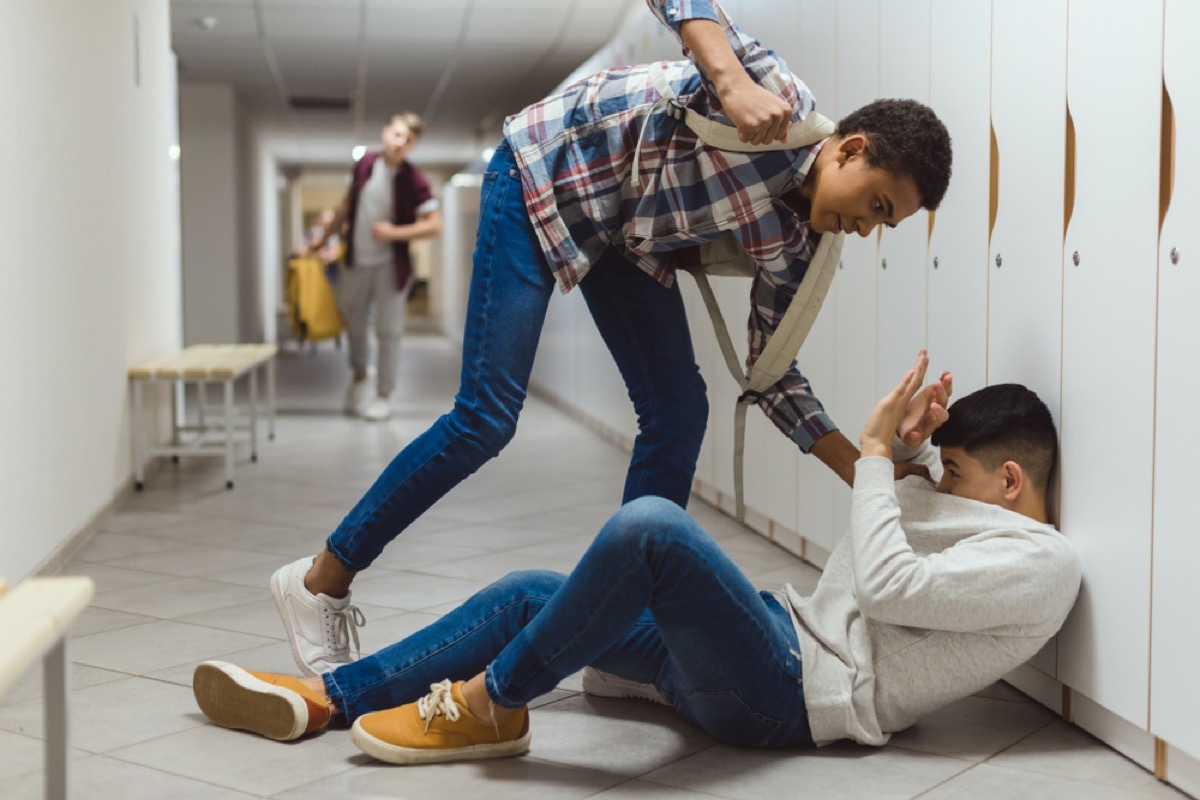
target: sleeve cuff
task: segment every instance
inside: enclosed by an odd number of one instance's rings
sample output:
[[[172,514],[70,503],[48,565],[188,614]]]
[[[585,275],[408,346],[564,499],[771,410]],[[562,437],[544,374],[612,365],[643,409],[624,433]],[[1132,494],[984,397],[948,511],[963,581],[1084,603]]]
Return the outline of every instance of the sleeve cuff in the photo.
[[[895,468],[891,460],[878,456],[860,458],[855,464],[855,475],[853,489],[854,494],[866,492],[884,492],[895,495]]]
[[[707,19],[719,23],[721,20],[711,2],[707,0],[667,0],[663,8],[663,15],[668,24],[678,33],[680,24],[685,20],[694,19]]]
[[[827,434],[839,429],[838,426],[823,412],[819,412],[802,421],[792,432],[790,437],[800,448],[805,453],[809,453],[815,442]]]

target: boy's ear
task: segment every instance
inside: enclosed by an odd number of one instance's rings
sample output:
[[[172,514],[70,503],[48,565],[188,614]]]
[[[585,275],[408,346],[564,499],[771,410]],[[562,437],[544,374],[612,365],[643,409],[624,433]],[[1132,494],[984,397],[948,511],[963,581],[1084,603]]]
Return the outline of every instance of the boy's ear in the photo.
[[[840,140],[838,144],[838,160],[843,163],[856,156],[860,156],[864,154],[868,146],[868,141],[866,135],[859,133],[847,135]]]
[[[1004,483],[1003,490],[1003,496],[1007,501],[1015,502],[1026,488],[1028,478],[1023,469],[1018,463],[1010,460],[1003,463],[999,470]]]

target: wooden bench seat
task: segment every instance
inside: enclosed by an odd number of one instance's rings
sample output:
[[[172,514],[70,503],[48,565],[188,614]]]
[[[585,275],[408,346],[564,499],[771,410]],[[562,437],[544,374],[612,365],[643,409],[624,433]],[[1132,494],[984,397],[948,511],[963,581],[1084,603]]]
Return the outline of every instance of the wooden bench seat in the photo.
[[[183,455],[208,455],[225,456],[226,488],[233,488],[235,431],[248,430],[252,462],[257,460],[258,373],[265,369],[267,384],[266,406],[270,439],[274,439],[275,403],[275,358],[278,348],[272,344],[240,344],[210,345],[202,344],[189,347],[178,353],[141,362],[128,369],[133,398],[133,449],[136,490],[143,490],[145,462],[152,456],[169,455],[176,460]],[[183,391],[176,391],[173,396],[172,435],[169,444],[151,445],[145,441],[143,386],[151,381],[171,381],[177,384],[194,384],[197,388],[199,420],[197,424],[184,424],[186,413],[177,405],[182,401]],[[234,385],[245,376],[249,382],[248,425],[235,424]],[[211,383],[223,384],[223,414],[219,424],[211,424],[207,408],[207,386]]]

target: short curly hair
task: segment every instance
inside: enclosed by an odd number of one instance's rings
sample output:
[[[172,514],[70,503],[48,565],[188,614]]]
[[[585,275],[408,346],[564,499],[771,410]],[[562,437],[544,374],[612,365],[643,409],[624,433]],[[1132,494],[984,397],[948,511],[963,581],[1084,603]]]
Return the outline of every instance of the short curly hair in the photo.
[[[866,136],[869,144],[866,153],[867,163],[901,177],[910,177],[916,183],[923,207],[931,211],[937,208],[945,195],[952,172],[952,155],[951,138],[944,124],[928,106],[911,99],[880,99],[858,109],[841,120],[836,131],[839,138],[861,133]]]

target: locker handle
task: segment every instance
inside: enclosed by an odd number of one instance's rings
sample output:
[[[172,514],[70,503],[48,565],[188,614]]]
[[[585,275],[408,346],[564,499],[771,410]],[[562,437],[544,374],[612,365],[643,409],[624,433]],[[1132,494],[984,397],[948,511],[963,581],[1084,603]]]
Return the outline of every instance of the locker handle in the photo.
[[[1064,245],[1068,227],[1072,217],[1075,199],[1076,165],[1076,132],[1068,101],[1066,105],[1064,180],[1064,224],[1063,231]]]
[[[1162,113],[1160,159],[1160,185],[1159,234],[1161,238],[1162,227],[1172,199],[1175,174],[1175,122],[1172,103],[1164,76],[1162,91]]]
[[[989,186],[989,211],[988,234],[989,246],[994,231],[998,209],[998,172],[999,160],[998,143],[993,123],[989,120],[990,136],[990,163]]]

